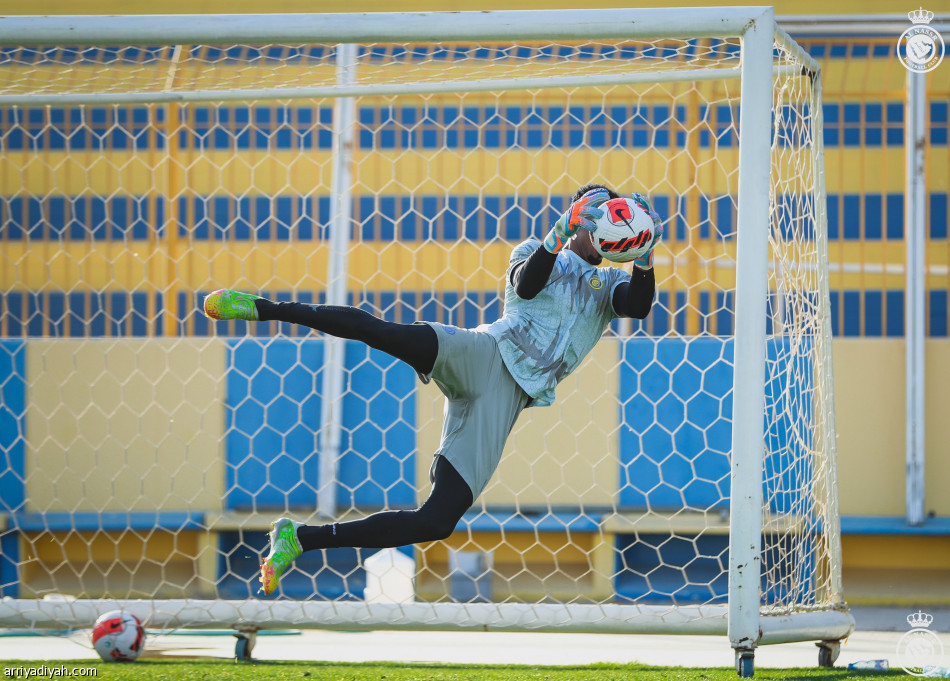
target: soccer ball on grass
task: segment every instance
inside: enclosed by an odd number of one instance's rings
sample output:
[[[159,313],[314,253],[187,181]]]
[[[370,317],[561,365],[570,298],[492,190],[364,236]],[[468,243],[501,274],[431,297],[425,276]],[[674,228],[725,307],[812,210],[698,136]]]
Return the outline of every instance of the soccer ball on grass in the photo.
[[[96,620],[92,633],[92,642],[95,649],[104,661],[133,661],[138,658],[144,649],[146,635],[145,630],[138,618],[130,613],[116,610],[105,613]]]

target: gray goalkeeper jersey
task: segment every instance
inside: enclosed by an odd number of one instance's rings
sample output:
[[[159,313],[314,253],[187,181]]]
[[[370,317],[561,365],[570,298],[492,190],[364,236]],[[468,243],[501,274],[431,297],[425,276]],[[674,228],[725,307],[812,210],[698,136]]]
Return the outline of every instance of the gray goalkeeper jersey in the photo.
[[[528,258],[541,243],[530,238],[513,248],[506,277],[504,315],[496,322],[478,327],[495,338],[502,358],[514,379],[533,400],[532,405],[547,406],[555,401],[555,386],[576,368],[597,343],[612,319],[617,317],[612,305],[613,292],[620,283],[630,280],[630,275],[618,268],[593,266],[568,249],[563,249],[558,255],[549,280],[537,296],[530,300],[520,299],[510,282],[510,271],[515,264]]]

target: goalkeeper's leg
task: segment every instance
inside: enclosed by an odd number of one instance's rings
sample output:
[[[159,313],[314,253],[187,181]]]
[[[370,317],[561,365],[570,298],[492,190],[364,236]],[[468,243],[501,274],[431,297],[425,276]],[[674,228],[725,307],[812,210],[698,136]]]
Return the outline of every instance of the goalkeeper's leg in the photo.
[[[453,532],[459,520],[473,503],[472,493],[468,485],[447,459],[441,455],[436,462],[432,491],[420,508],[413,510],[387,511],[379,512],[359,520],[316,526],[299,526],[297,534],[303,550],[346,547],[379,548],[392,547],[445,539]]]
[[[428,324],[400,324],[383,320],[355,307],[324,305],[309,305],[296,302],[277,303],[255,296],[222,288],[206,297],[204,304],[205,313],[210,317],[221,320],[238,319],[249,321],[281,321],[299,324],[337,337],[361,341],[372,347],[383,351],[405,362],[422,375],[430,375],[438,354],[438,336]]]
[[[276,521],[270,536],[271,544],[269,553],[260,566],[262,589],[265,594],[271,594],[278,588],[280,578],[296,557],[308,550],[345,547],[382,548],[446,539],[454,530],[459,520],[473,503],[472,491],[462,477],[444,457],[440,456],[436,463],[432,491],[420,509],[413,510],[380,512],[359,520],[315,526],[305,525],[283,518]]]

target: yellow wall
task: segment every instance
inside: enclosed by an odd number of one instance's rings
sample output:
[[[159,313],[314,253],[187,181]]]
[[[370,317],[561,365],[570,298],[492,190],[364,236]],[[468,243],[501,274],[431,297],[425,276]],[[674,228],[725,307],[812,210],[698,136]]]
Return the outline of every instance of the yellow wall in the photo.
[[[885,536],[865,535],[844,535],[842,543],[843,585],[846,600],[852,604],[888,604],[918,606],[922,603],[950,604],[950,541],[945,537],[894,535]]]
[[[833,343],[840,505],[841,513],[849,515],[902,515],[905,509],[903,480],[904,476],[904,343],[903,339],[836,339]]]
[[[213,339],[103,341],[31,341],[28,347],[29,396],[27,493],[29,510],[84,510],[219,509],[224,492],[224,345]],[[576,489],[586,489],[580,503],[609,506],[618,488],[615,394],[616,345],[603,342],[580,371],[559,388],[559,406],[529,410],[516,428],[509,447],[529,441],[536,460],[507,456],[482,499],[485,504],[508,503],[515,495],[521,504],[578,504]],[[904,339],[840,338],[833,341],[838,439],[840,507],[842,515],[904,515],[905,430]],[[944,537],[845,536],[843,543],[846,595],[853,601],[920,593],[920,584],[936,584],[945,599],[950,545]],[[418,0],[395,3],[359,0],[344,4],[322,0],[168,0],[160,5],[142,0],[47,0],[36,3],[7,3],[6,14],[131,14],[502,10],[514,7],[503,1]],[[0,164],[15,191],[25,187],[42,196],[53,171],[60,187],[86,186],[108,195],[118,186],[144,194],[150,187],[163,192],[164,169],[133,162],[131,153],[113,152],[109,169],[92,172],[50,154],[51,161],[38,170],[13,154]],[[950,434],[945,377],[950,375],[950,339],[932,339],[927,342],[926,511],[950,516]],[[260,285],[279,277],[319,284],[326,269],[277,244],[276,251],[251,260],[238,250],[214,255],[196,250],[194,260],[181,260],[181,274],[192,290],[212,282],[233,283],[244,276]],[[84,263],[86,283],[98,289],[120,284],[124,291],[151,279],[143,263],[84,244],[58,264],[33,263],[28,249],[13,255],[32,291],[62,280],[62,290],[72,290],[79,263]],[[825,168],[830,189],[839,192],[900,192],[904,186],[902,149],[828,149]],[[823,60],[823,82],[827,100],[901,100],[907,76],[895,59],[878,60]],[[279,190],[266,184],[273,177],[304,194],[316,185],[327,163],[326,154],[316,151],[313,158],[284,172],[278,163],[252,181],[246,172],[221,173],[212,153],[195,155],[196,177],[238,196],[251,187],[271,194]],[[428,385],[418,392],[420,498],[428,493],[427,470],[439,436],[443,400],[437,388]],[[376,189],[397,177],[420,185],[432,173],[431,160],[394,159],[376,153],[361,160],[363,190]],[[26,540],[43,563],[60,564],[67,553],[103,555],[110,567],[115,543],[103,534],[81,536],[73,533],[62,546],[43,535]],[[849,0],[837,3],[783,0],[774,4],[778,15],[880,13],[901,16],[908,9],[883,0]],[[450,288],[457,285],[453,271],[474,272],[468,283],[491,279],[497,268],[482,260],[475,268],[453,266],[470,255],[462,249],[440,259],[425,257],[419,276]],[[831,261],[901,264],[901,251],[888,241],[846,242],[831,243]],[[145,549],[123,538],[123,565],[147,550],[156,556],[195,555],[202,550],[185,543],[198,539],[185,532],[182,537],[150,539]],[[832,274],[832,288],[901,288],[899,275]],[[152,583],[187,583],[195,571],[183,560],[180,574],[138,572],[128,576],[132,589],[151,595]],[[524,176],[523,159],[509,154],[507,167],[484,155],[476,164],[497,181]],[[947,191],[947,148],[929,149],[929,189]],[[65,564],[36,590],[67,590],[83,566]],[[545,161],[527,186],[554,187],[559,166]],[[516,9],[577,8],[576,0],[521,0]],[[381,260],[368,250],[354,255],[355,272],[376,271]],[[610,155],[572,157],[571,169],[602,168]],[[929,76],[931,91],[944,93],[950,81],[950,69],[944,67]],[[720,6],[710,0],[656,1],[651,6]],[[947,265],[947,249],[928,249],[929,265]],[[362,288],[386,287],[385,280],[359,276]],[[586,2],[589,7],[625,7],[629,1]],[[439,166],[441,182],[462,172]],[[491,186],[487,179],[469,176],[478,190]],[[386,256],[398,261],[413,257],[398,251]],[[608,177],[622,176],[622,169],[609,167]],[[257,159],[266,165],[280,154]],[[927,285],[946,286],[944,277]],[[3,284],[10,291],[21,279]]]
[[[510,504],[513,497],[521,504],[577,504],[577,489],[589,489],[582,497],[583,504],[611,505],[618,488],[616,413],[612,404],[617,390],[616,373],[606,370],[617,362],[615,343],[602,341],[585,364],[558,389],[558,403],[552,408],[533,408],[523,414],[512,435],[506,454],[520,442],[531,441],[532,446],[519,451],[538,451],[534,461],[506,455],[483,497],[484,504]],[[839,339],[833,341],[840,511],[842,515],[904,516],[906,507],[904,480],[905,462],[904,339]],[[950,516],[950,497],[945,492],[950,476],[950,419],[946,418],[946,385],[937,377],[950,376],[950,340],[934,339],[927,341],[926,510],[940,516]],[[443,400],[437,386],[421,386],[416,400],[419,423],[417,474],[421,500],[428,494],[428,469],[440,436]],[[589,452],[605,452],[591,461]],[[565,482],[563,499],[556,491]]]
[[[581,504],[608,505],[612,503],[619,487],[617,412],[616,397],[619,391],[618,346],[615,342],[600,342],[577,371],[557,388],[557,401],[554,406],[530,408],[522,414],[509,439],[499,468],[476,505],[511,504],[515,498],[521,506],[559,504],[574,506]],[[417,393],[418,442],[417,475],[420,499],[425,499],[429,492],[428,474],[432,453],[437,449],[440,437],[444,399],[435,384],[420,387]],[[529,460],[525,452],[534,452],[534,458]],[[517,447],[520,456],[509,455]]]
[[[175,339],[144,340],[32,340],[27,346],[27,373],[30,378],[27,399],[27,502],[29,511],[212,510],[221,508],[225,482],[224,453],[225,344],[217,339]]]
[[[196,532],[174,532],[162,530],[145,530],[137,532],[72,531],[65,533],[40,532],[24,534],[21,539],[21,556],[31,556],[20,567],[20,598],[41,598],[49,593],[74,594],[80,593],[149,598],[213,597],[214,570],[204,576],[200,572],[202,561],[215,550],[206,545],[206,535]]]
[[[950,495],[947,490],[950,486],[950,420],[947,416],[949,401],[947,378],[950,377],[950,339],[932,339],[927,341],[925,348],[925,367],[926,383],[925,387],[926,417],[925,440],[926,452],[925,509],[928,513],[932,511],[938,516],[950,516]],[[950,542],[944,539],[945,543],[950,547]],[[950,565],[949,559],[944,565]]]
[[[571,600],[589,598],[609,598],[612,592],[609,576],[616,570],[611,559],[607,568],[598,575],[596,561],[597,550],[601,548],[602,536],[595,534],[539,531],[535,532],[475,532],[455,532],[446,540],[420,545],[418,554],[417,593],[424,598],[443,598],[450,586],[447,579],[450,550],[491,552],[494,575],[492,590],[494,600],[510,598]],[[613,558],[613,551],[608,547],[607,553]]]
[[[216,339],[99,340],[33,340],[28,344],[27,481],[28,510],[219,510],[224,492],[224,405],[225,345]],[[508,447],[537,452],[533,460],[507,455],[478,504],[563,505],[581,505],[610,506],[619,487],[617,428],[617,343],[601,342],[583,366],[559,388],[557,407],[529,409],[516,427]],[[904,339],[837,339],[833,343],[838,437],[840,506],[842,515],[904,515]],[[909,602],[915,599],[947,600],[946,537],[846,535],[842,540],[846,598],[853,602]],[[950,418],[946,420],[943,377],[950,374],[950,339],[927,342],[927,510],[945,518],[950,512],[945,489],[950,476]],[[81,536],[74,532],[51,539],[49,533],[23,537],[24,552],[58,568],[24,573],[25,593],[100,587],[79,577],[86,559],[63,562],[62,556],[90,543],[94,559],[112,566],[116,544],[128,548],[128,541],[98,531]],[[543,551],[566,546],[557,574],[543,584],[521,580],[517,585],[527,593],[550,588],[567,595],[571,588],[599,589],[592,567],[594,544],[565,544],[563,534],[505,538],[491,533],[476,538],[458,535],[450,545],[474,541],[477,547]],[[214,557],[199,535],[183,533],[161,579],[150,573],[122,575],[134,592],[146,592],[148,582],[210,585],[215,570],[200,570],[194,556]],[[440,434],[443,399],[436,386],[421,386],[417,393],[418,441],[417,470],[421,499],[428,494],[427,471]],[[439,575],[445,548],[440,544],[426,548],[427,568]],[[505,558],[495,567],[514,570],[516,563]],[[156,535],[166,545],[172,535]],[[430,579],[425,589],[439,589]]]
[[[27,492],[30,510],[80,510],[221,509],[225,477],[223,469],[225,352],[223,342],[205,339],[104,340],[32,340],[28,345],[29,396]],[[558,404],[552,408],[532,408],[523,415],[510,438],[508,450],[537,451],[533,460],[507,455],[482,498],[484,504],[509,504],[514,497],[523,505],[578,504],[577,490],[584,490],[580,503],[610,506],[619,487],[615,396],[617,392],[616,343],[601,342],[581,368],[558,388]],[[904,339],[837,339],[833,342],[841,515],[905,515],[905,474]],[[942,517],[950,515],[950,498],[945,492],[950,476],[950,419],[946,419],[945,376],[950,375],[950,339],[932,339],[927,342],[926,510]],[[428,468],[440,436],[443,400],[437,386],[421,386],[417,393],[418,435],[417,475],[420,499],[428,495]]]
[[[880,515],[903,516],[906,510],[905,489],[905,343],[903,339],[837,339],[833,342],[840,502],[841,515]],[[945,492],[950,479],[950,419],[946,418],[947,408],[945,376],[950,376],[950,339],[929,339],[926,344],[926,511],[942,516],[950,515],[950,498]]]

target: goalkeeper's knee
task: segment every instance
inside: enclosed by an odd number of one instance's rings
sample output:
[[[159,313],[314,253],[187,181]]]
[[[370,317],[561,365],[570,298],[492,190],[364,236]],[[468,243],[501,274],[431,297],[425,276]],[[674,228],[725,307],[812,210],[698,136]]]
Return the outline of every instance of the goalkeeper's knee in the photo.
[[[417,532],[424,538],[417,541],[435,541],[447,539],[454,531],[459,519],[441,515],[436,515],[421,509],[414,513],[413,522],[415,523]]]

